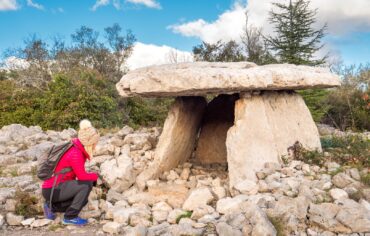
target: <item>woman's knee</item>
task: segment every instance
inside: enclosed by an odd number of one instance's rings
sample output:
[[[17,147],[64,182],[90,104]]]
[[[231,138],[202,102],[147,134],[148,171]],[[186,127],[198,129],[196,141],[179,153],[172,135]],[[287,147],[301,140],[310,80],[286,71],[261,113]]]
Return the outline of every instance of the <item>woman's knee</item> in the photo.
[[[93,185],[93,181],[79,181],[79,185],[81,185],[81,187],[85,190],[89,191],[89,193],[92,189]]]

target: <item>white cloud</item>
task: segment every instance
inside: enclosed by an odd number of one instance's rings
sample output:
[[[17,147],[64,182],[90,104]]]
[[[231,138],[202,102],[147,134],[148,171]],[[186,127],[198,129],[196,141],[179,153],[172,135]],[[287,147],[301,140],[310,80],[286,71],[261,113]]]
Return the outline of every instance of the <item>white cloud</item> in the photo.
[[[41,4],[35,3],[31,0],[27,0],[27,5],[31,7],[35,8],[39,10],[44,10],[44,8]]]
[[[18,9],[18,5],[16,0],[0,0],[0,11],[16,10]]]
[[[146,6],[150,8],[155,8],[160,9],[161,7],[159,3],[154,0],[125,0],[128,2],[136,4],[141,4]]]
[[[97,0],[93,7],[92,8],[93,11],[96,11],[97,9],[97,8],[108,5],[110,2],[110,0]]]
[[[245,7],[240,4],[241,3],[236,3],[231,10],[229,10],[220,15],[216,21],[210,23],[205,21],[202,19],[178,25],[172,25],[168,27],[174,31],[188,37],[197,37],[205,41],[210,43],[214,43],[219,40],[223,40],[227,41],[232,40],[239,40],[242,33],[245,22]]]
[[[249,23],[259,27],[263,27],[265,33],[273,33],[273,26],[268,22],[269,12],[272,6],[271,2],[276,2],[276,0],[248,0],[248,3],[238,1],[233,5],[231,9],[224,12],[213,22],[208,22],[202,19],[197,20],[181,24],[168,26],[176,33],[189,37],[196,37],[207,42],[213,43],[219,40],[240,40],[240,35],[243,30],[245,19],[244,13],[248,10],[249,18]],[[324,0],[311,0],[311,8],[318,8],[318,20],[317,24],[321,26],[326,22],[328,25],[328,32],[333,35],[339,35],[359,31],[370,31],[370,0]]]
[[[126,0],[126,2],[137,4],[145,5],[146,7],[160,9],[161,7],[159,3],[154,0]],[[110,0],[96,0],[96,2],[92,8],[90,9],[96,12],[97,8],[109,5],[111,2]],[[112,5],[118,10],[121,9],[121,0],[112,0]]]
[[[132,55],[127,59],[126,65],[130,70],[134,69],[147,66],[153,65],[168,64],[178,62],[188,62],[193,61],[192,54],[189,52],[177,50],[174,48],[165,45],[159,46],[152,44],[147,44],[137,42],[134,46]]]

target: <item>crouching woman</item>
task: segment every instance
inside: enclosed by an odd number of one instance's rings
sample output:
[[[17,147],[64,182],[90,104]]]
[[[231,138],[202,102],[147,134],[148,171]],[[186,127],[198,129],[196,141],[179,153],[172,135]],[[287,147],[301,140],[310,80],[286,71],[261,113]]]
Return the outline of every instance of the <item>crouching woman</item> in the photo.
[[[69,168],[69,172],[51,177],[51,178],[44,181],[42,185],[42,194],[45,199],[44,212],[47,219],[55,219],[55,212],[65,212],[62,224],[83,225],[87,224],[87,220],[83,219],[78,216],[83,207],[88,203],[88,197],[94,184],[98,178],[98,174],[85,172],[85,162],[91,158],[95,149],[95,147],[99,140],[99,135],[95,128],[91,124],[88,120],[82,120],[80,123],[80,128],[78,132],[78,138],[72,139],[73,146],[63,154],[54,171],[56,173],[66,168]],[[52,190],[54,185],[54,190]]]

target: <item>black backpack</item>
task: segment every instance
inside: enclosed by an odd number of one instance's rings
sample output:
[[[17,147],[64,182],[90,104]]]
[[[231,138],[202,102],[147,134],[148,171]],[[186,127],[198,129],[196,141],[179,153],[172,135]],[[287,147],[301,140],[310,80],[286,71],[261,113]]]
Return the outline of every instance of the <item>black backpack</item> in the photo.
[[[50,178],[54,175],[56,175],[61,174],[61,173],[64,169],[58,173],[54,173],[55,169],[61,158],[73,145],[73,144],[70,140],[69,142],[65,142],[57,145],[54,145],[45,151],[40,158],[39,161],[37,173],[37,177],[41,180],[46,180]],[[69,171],[65,172],[66,173]]]
[[[52,189],[50,197],[50,208],[52,208],[52,199],[55,186],[57,180],[59,175],[62,174],[64,175],[66,173],[72,171],[72,168],[67,167],[56,173],[55,174],[55,169],[61,158],[70,148],[74,145],[72,141],[67,142],[56,145],[54,145],[45,151],[40,158],[39,161],[37,173],[37,177],[41,180],[45,180],[49,179],[54,176],[55,176],[55,178],[53,182]]]

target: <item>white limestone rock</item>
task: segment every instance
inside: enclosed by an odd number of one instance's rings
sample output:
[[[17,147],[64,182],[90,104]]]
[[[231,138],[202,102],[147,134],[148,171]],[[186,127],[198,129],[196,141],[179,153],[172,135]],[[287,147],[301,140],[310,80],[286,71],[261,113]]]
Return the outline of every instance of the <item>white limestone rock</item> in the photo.
[[[343,190],[338,188],[334,188],[329,191],[330,195],[334,200],[338,200],[346,198],[348,198],[348,194],[347,192]]]
[[[188,197],[185,201],[182,208],[185,210],[189,210],[190,211],[195,209],[200,206],[205,205],[206,205],[211,202],[214,198],[209,188],[205,187],[200,187],[202,188],[193,189],[195,190],[191,191]]]
[[[281,64],[258,66],[256,64],[248,62],[195,62],[193,63],[179,63],[167,65],[152,66],[135,70],[124,75],[121,80],[116,86],[121,96],[127,97],[139,95],[144,96],[190,96],[205,95],[209,93],[238,93],[243,91],[256,90],[278,90],[316,88],[322,88],[335,87],[340,85],[340,81],[338,76],[333,74],[326,68]]]
[[[10,212],[6,214],[6,220],[9,225],[14,226],[21,225],[21,223],[24,219],[24,216],[18,215],[16,215]]]
[[[121,232],[122,228],[122,224],[120,224],[116,222],[109,222],[104,225],[103,224],[102,230],[107,233],[114,234],[119,234]]]

